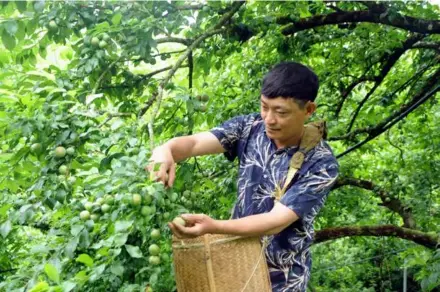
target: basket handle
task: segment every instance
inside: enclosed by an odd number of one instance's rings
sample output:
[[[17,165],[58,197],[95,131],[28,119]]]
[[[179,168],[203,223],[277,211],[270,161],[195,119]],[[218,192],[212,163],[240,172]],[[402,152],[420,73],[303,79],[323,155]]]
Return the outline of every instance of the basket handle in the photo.
[[[202,237],[204,237],[205,255],[205,259],[207,268],[208,275],[208,279],[210,290],[210,292],[216,292],[215,282],[214,277],[211,254],[210,245],[209,234],[206,234]]]

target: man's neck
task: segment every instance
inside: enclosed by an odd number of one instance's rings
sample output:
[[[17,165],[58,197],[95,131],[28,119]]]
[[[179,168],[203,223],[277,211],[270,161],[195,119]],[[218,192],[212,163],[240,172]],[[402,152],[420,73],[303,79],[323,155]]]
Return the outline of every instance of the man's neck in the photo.
[[[274,142],[277,147],[277,149],[281,149],[289,147],[298,146],[300,145],[301,139],[303,135],[304,131],[304,128],[301,133],[301,135],[292,137],[287,140],[279,141],[281,140],[274,140]]]

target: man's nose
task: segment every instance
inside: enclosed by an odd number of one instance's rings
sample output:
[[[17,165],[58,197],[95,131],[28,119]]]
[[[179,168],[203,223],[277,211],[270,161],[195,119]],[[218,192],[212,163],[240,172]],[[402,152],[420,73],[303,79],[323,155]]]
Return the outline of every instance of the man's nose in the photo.
[[[269,110],[266,114],[265,121],[267,124],[275,124],[276,122],[274,113],[273,113],[270,111]]]

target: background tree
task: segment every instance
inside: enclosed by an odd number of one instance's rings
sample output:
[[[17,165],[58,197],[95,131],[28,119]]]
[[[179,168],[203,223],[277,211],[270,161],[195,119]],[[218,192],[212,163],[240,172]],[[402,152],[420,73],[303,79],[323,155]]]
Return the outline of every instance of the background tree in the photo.
[[[408,284],[412,290],[433,290],[440,285],[440,257],[439,244],[440,192],[438,184],[440,169],[439,99],[440,9],[428,2],[211,2],[203,4],[180,2],[16,2],[1,2],[0,31],[3,48],[0,52],[0,131],[2,135],[0,153],[0,287],[4,290],[58,291],[108,290],[135,291],[149,287],[156,291],[173,291],[175,287],[172,269],[170,234],[165,223],[181,212],[204,212],[216,218],[228,218],[235,198],[236,165],[227,163],[220,155],[187,160],[179,164],[177,181],[173,190],[165,190],[161,184],[151,182],[143,169],[152,147],[172,137],[209,129],[233,116],[258,111],[260,79],[276,63],[283,60],[296,60],[314,68],[321,80],[316,119],[326,119],[330,129],[329,140],[341,164],[341,175],[315,225],[314,262],[310,290],[315,291],[394,291],[402,289],[402,266],[408,267]]]

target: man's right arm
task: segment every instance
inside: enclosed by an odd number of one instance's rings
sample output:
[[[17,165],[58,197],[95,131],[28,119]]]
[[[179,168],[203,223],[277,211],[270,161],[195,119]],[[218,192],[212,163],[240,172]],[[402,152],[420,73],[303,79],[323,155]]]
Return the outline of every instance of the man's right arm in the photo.
[[[150,163],[148,167],[148,171],[153,172],[156,165],[160,165],[159,170],[153,173],[157,181],[162,181],[167,186],[172,186],[175,178],[175,163],[191,157],[212,154],[224,153],[225,150],[215,135],[210,132],[203,132],[197,134],[173,138],[162,145],[155,148],[150,159]]]
[[[225,152],[225,150],[215,135],[210,132],[203,132],[188,136],[177,137],[170,140],[161,146],[159,147],[168,147],[173,155],[174,162],[179,162],[188,158],[198,156],[212,154],[217,154]]]

